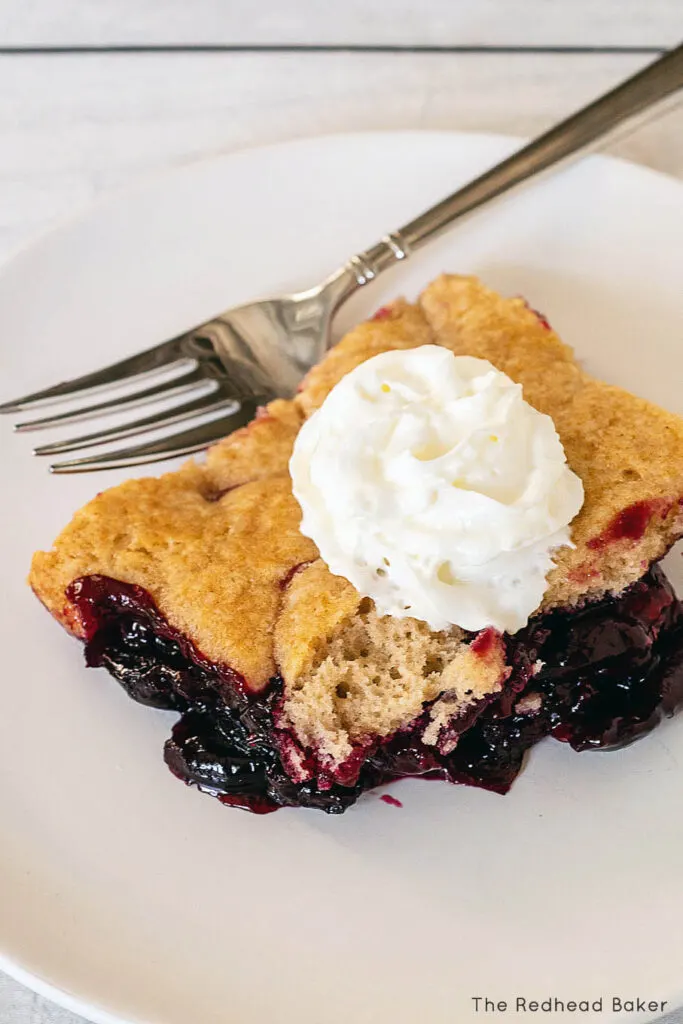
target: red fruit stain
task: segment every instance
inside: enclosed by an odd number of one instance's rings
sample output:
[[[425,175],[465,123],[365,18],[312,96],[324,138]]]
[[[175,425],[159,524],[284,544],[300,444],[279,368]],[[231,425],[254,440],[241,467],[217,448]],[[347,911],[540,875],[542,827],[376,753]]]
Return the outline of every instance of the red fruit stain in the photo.
[[[549,322],[545,316],[540,312],[531,306],[523,296],[520,296],[525,305],[527,309],[533,313],[541,325],[547,330],[552,330],[551,326]]]
[[[295,575],[308,566],[313,563],[309,560],[294,565],[285,575],[280,581],[279,585],[281,590],[287,589]]]
[[[600,549],[611,543],[624,540],[635,542],[639,541],[643,536],[651,519],[658,514],[665,519],[672,507],[672,501],[665,499],[650,499],[637,502],[620,511],[602,533],[588,542],[588,547],[594,549]]]
[[[545,316],[537,310],[530,307],[535,315],[540,324],[547,330],[551,330],[552,329],[550,324]]]
[[[568,580],[572,583],[579,586],[584,586],[592,581],[598,580],[601,575],[600,571],[588,564],[584,564],[568,572]],[[644,568],[648,567],[646,562]]]
[[[279,806],[266,797],[256,796],[252,796],[244,794],[218,794],[218,799],[223,805],[231,806],[248,811],[252,813],[261,815],[271,813],[278,810]]]
[[[486,658],[492,653],[498,642],[499,638],[498,632],[492,627],[487,627],[479,633],[472,642],[470,648],[472,652],[482,658]]]
[[[392,310],[390,306],[384,306],[379,308],[371,318],[372,321],[381,321],[390,318],[392,314]]]
[[[383,794],[380,798],[382,801],[392,806],[401,808],[403,806],[401,802],[396,798],[389,794]]]

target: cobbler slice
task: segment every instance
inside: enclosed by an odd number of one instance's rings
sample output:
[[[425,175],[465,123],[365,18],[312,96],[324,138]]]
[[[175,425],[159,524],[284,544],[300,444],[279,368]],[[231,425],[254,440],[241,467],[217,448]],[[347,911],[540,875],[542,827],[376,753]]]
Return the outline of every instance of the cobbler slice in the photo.
[[[531,745],[548,734],[579,749],[623,745],[648,730],[683,701],[683,611],[658,562],[683,531],[683,420],[586,374],[544,320],[519,299],[503,299],[472,278],[445,275],[431,284],[414,306],[399,300],[347,335],[308,376],[294,401],[274,401],[251,425],[212,448],[203,463],[192,462],[160,478],[133,480],[96,496],[67,526],[51,551],[36,553],[29,580],[39,598],[63,626],[85,642],[87,664],[106,666],[134,699],[181,713],[164,751],[168,765],[177,776],[228,803],[262,813],[287,804],[341,812],[364,790],[398,777],[422,775],[507,791]],[[292,493],[288,464],[299,428],[346,373],[377,353],[427,344],[486,359],[523,386],[525,400],[554,420],[570,466],[584,482],[585,503],[572,525],[573,546],[558,549],[543,602],[523,629],[511,636],[488,628],[474,634],[455,627],[435,633],[423,621],[378,616],[371,601],[326,568],[313,542],[300,533],[300,509]]]

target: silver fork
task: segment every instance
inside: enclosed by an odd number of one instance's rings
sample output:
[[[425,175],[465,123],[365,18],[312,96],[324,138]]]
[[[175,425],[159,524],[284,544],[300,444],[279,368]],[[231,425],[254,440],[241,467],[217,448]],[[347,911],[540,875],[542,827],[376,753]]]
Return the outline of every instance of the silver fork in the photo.
[[[70,473],[132,466],[199,451],[248,422],[259,407],[276,397],[292,397],[304,374],[322,357],[329,344],[331,319],[344,301],[392,264],[405,258],[458,219],[587,146],[617,126],[683,87],[683,44],[413,220],[356,256],[316,287],[304,291],[235,308],[175,338],[88,375],[46,389],[0,406],[0,412],[12,413],[134,380],[143,380],[172,368],[177,375],[136,391],[82,408],[18,424],[15,429],[21,432],[57,426],[184,394],[189,400],[131,422],[36,448],[34,454],[52,456],[116,441],[215,413],[217,417],[193,424],[181,432],[118,450],[59,462],[50,466],[52,473]]]

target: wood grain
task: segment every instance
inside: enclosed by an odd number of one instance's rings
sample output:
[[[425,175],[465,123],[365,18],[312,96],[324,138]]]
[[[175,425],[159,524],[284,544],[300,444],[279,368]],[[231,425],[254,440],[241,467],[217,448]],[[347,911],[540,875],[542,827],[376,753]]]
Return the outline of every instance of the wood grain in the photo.
[[[683,21],[680,0],[464,0],[343,0],[261,0],[155,0],[154,4],[131,0],[4,0],[0,6],[0,45],[119,44],[123,43],[298,44],[504,45],[673,46],[683,34]]]

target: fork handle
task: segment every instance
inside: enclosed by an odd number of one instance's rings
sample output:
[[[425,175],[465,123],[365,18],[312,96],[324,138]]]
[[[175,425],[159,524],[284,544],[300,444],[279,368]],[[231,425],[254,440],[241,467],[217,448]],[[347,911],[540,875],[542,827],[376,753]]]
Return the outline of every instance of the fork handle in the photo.
[[[366,251],[353,257],[343,270],[355,277],[351,291],[367,283],[392,264],[408,257],[413,251],[433,238],[457,220],[565,158],[574,154],[626,121],[683,87],[683,43],[612,90],[557,125],[500,163],[383,239]]]

